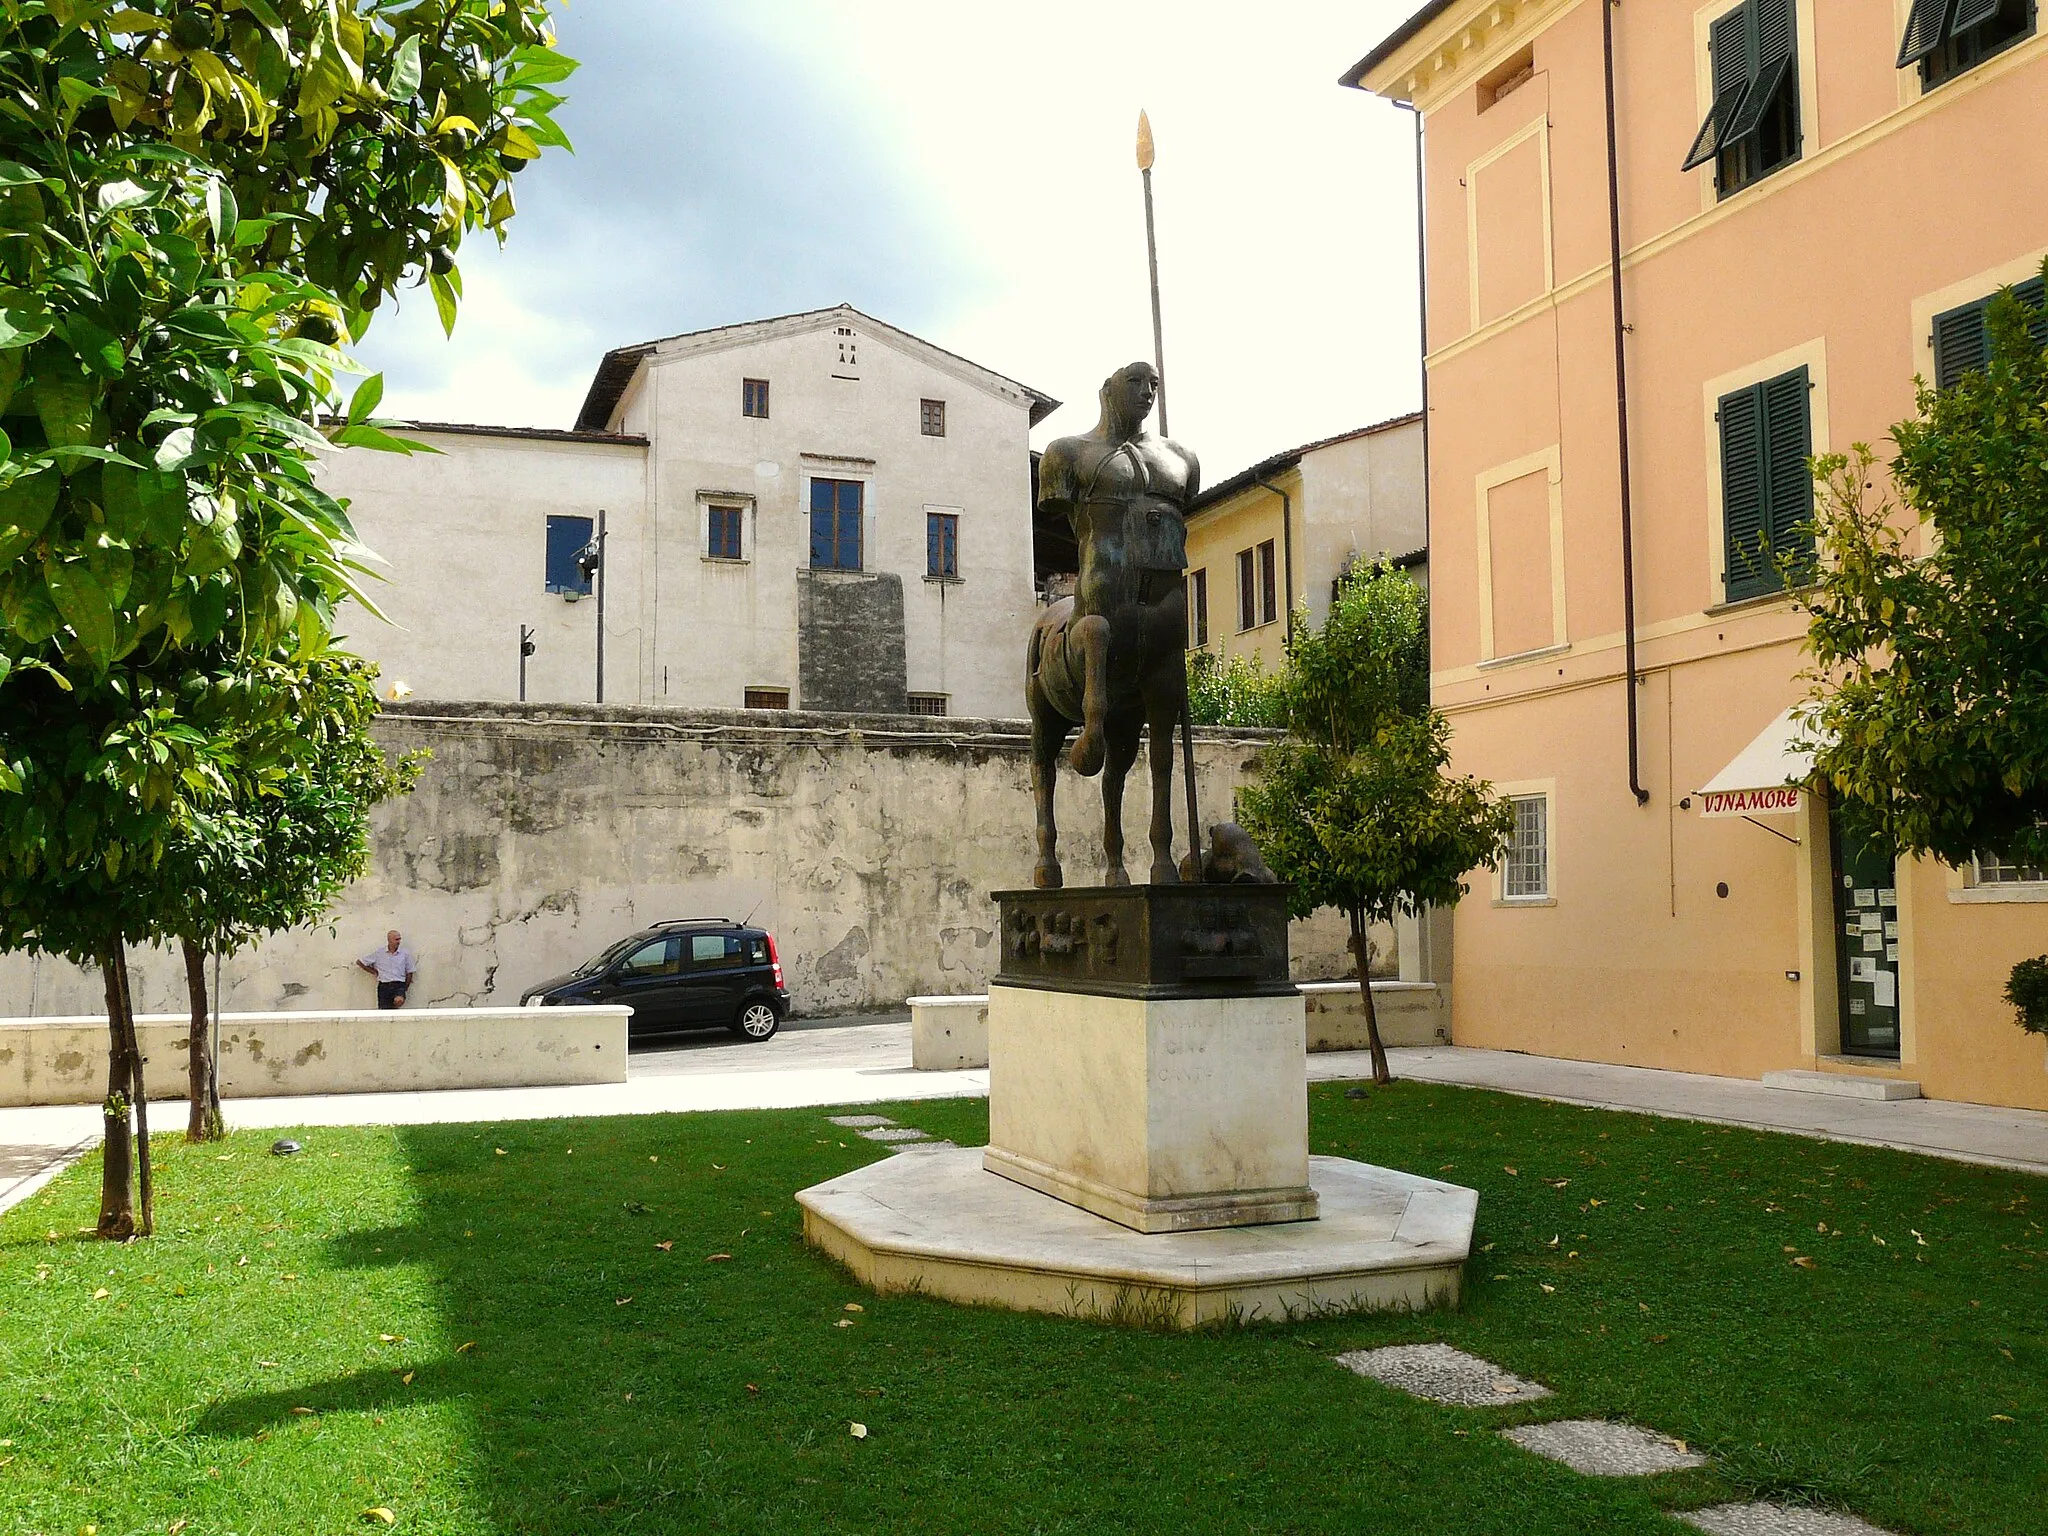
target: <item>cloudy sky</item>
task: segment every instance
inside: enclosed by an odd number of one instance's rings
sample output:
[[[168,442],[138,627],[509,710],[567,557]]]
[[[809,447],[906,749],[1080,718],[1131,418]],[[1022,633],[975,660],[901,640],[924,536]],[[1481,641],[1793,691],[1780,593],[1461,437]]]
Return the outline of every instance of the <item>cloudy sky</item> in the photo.
[[[387,375],[387,411],[420,419],[567,427],[607,347],[843,301],[1071,403],[1039,429],[1040,439],[1092,425],[1096,387],[1116,365],[1151,353],[1142,208],[1133,144],[1138,109],[1148,110],[1159,148],[1155,176],[1172,434],[1200,452],[1210,481],[1265,454],[1414,408],[1418,398],[1412,119],[1391,105],[1336,85],[1336,77],[1402,20],[1418,0],[1280,0],[1271,4],[1044,0],[1030,7],[865,0],[575,0],[560,12],[561,47],[582,62],[561,117],[578,153],[550,155],[518,180],[521,209],[504,252],[477,238],[461,252],[467,299],[454,340],[444,340],[425,295],[378,320],[363,354]]]

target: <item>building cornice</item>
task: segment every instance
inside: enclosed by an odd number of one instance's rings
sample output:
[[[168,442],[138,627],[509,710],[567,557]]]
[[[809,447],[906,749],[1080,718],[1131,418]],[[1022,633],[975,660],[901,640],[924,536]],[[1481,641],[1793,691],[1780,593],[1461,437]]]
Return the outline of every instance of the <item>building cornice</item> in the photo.
[[[1518,41],[1547,27],[1582,0],[1434,0],[1342,77],[1340,82],[1428,112],[1493,58],[1507,41]]]

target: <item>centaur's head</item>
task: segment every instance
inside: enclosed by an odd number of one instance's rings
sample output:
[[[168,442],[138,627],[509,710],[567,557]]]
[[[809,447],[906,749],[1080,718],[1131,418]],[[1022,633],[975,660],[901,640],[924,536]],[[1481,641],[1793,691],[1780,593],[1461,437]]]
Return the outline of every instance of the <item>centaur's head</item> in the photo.
[[[1103,422],[1118,440],[1136,435],[1151,411],[1159,391],[1160,382],[1158,373],[1150,363],[1138,361],[1121,368],[1105,380],[1100,392]]]

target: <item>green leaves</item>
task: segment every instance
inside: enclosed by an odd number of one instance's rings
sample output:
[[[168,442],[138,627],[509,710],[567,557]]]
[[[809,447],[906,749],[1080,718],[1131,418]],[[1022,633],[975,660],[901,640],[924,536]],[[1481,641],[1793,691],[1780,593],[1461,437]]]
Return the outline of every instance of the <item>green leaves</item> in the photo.
[[[53,318],[44,298],[39,294],[16,288],[0,286],[0,349],[16,349],[29,346],[47,336],[53,327]]]
[[[113,598],[104,583],[85,560],[46,560],[43,567],[44,581],[52,603],[91,660],[102,669],[112,664],[119,642]]]
[[[1897,455],[1884,467],[1867,445],[1817,461],[1815,528],[1820,573],[1807,599],[1810,697],[1804,720],[1816,750],[1816,769],[1852,830],[1907,855],[1931,855],[1958,867],[1985,851],[2025,865],[2048,862],[2048,541],[2048,365],[2039,340],[2044,320],[2006,293],[1987,306],[1991,359],[1943,391],[1921,389],[1916,417],[1893,426]]]

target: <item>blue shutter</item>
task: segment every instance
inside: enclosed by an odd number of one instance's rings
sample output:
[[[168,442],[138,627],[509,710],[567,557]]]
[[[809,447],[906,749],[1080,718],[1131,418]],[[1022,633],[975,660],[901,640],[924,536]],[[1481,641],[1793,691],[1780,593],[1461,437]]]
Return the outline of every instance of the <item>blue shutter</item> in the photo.
[[[932,576],[940,576],[944,574],[941,549],[941,518],[936,514],[927,514],[927,575]]]
[[[833,564],[834,505],[834,485],[830,480],[814,479],[811,484],[811,547],[810,564],[814,569],[831,569]]]
[[[836,553],[837,568],[847,570],[863,569],[862,550],[862,484],[855,481],[844,481],[838,485],[838,537]]]
[[[1766,382],[1762,387],[1765,434],[1766,499],[1768,506],[1769,544],[1772,557],[1796,556],[1803,568],[1812,561],[1813,483],[1808,461],[1811,455],[1810,384],[1808,370],[1804,366]],[[1770,587],[1779,585],[1779,573],[1774,569],[1769,576]]]
[[[1765,480],[1763,458],[1764,434],[1763,386],[1752,386],[1721,397],[1719,407],[1722,465],[1727,600],[1733,601],[1767,592]]]
[[[1903,34],[1895,68],[1905,68],[1927,57],[1939,47],[1946,33],[1944,22],[1953,0],[1914,0]]]
[[[587,596],[592,590],[592,583],[577,568],[576,555],[590,543],[594,535],[594,521],[587,517],[550,514],[546,519],[546,542],[544,590],[550,593],[574,593]]]

